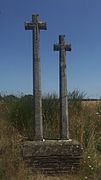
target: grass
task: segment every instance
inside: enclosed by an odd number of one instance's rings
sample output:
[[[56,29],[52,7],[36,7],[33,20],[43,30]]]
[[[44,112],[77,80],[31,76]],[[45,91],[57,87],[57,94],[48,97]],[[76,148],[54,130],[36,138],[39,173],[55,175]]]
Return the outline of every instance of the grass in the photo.
[[[70,137],[77,140],[83,144],[84,150],[83,155],[83,159],[81,163],[81,168],[77,175],[54,176],[46,176],[42,174],[34,174],[28,169],[24,163],[20,153],[20,146],[25,136],[29,137],[32,130],[31,128],[32,118],[32,103],[33,99],[32,96],[24,96],[19,98],[12,96],[3,96],[5,97],[0,96],[0,180],[41,180],[71,180],[82,180],[86,179],[93,180],[101,180],[101,116],[96,114],[96,112],[101,111],[101,104],[100,102],[93,106],[89,104],[82,104],[82,99],[84,96],[84,94],[77,91],[69,94],[69,110],[70,132]],[[58,138],[59,128],[59,122],[58,124],[59,117],[59,103],[58,99],[56,95],[48,95],[43,98],[43,109],[44,131],[44,138]]]

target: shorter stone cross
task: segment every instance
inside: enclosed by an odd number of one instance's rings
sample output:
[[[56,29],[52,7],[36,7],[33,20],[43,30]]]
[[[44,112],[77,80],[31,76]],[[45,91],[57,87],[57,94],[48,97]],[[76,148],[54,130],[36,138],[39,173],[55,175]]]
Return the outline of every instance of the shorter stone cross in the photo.
[[[54,44],[54,49],[55,51],[59,51],[59,70],[60,86],[60,139],[65,140],[65,139],[69,139],[69,131],[68,114],[68,106],[67,89],[67,84],[66,67],[66,51],[71,51],[71,45],[65,44],[65,40],[64,39],[65,35],[59,35],[59,44]]]

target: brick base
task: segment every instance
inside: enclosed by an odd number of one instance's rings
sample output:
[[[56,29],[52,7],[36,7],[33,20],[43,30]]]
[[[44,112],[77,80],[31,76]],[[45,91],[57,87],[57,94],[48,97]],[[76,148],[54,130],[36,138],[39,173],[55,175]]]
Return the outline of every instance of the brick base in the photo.
[[[76,172],[80,167],[80,161],[82,157],[82,150],[81,146],[77,141],[71,140],[47,140],[45,141],[28,141],[24,142],[22,150],[23,156],[23,158],[26,163],[31,169],[34,172],[39,172],[51,174],[55,174],[60,173],[58,174],[69,172]]]

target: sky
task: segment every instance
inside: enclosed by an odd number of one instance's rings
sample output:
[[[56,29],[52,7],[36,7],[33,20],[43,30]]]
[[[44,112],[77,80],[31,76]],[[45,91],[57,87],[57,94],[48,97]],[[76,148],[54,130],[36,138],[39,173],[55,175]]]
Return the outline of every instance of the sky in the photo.
[[[58,42],[58,36],[64,33],[66,43],[71,43],[72,51],[67,53],[66,59],[67,67],[67,78],[68,80],[67,85],[68,91],[78,90],[86,93],[88,98],[100,98],[101,96],[101,33],[101,0],[0,0],[0,93],[14,94],[14,95],[22,93],[27,94],[32,94],[32,31],[25,31],[24,24],[25,21],[31,22],[32,14],[39,14],[41,21],[47,22],[47,30],[41,31],[40,34],[40,46],[41,68],[41,78],[42,94],[51,93],[59,93],[59,52],[53,51],[53,44]]]

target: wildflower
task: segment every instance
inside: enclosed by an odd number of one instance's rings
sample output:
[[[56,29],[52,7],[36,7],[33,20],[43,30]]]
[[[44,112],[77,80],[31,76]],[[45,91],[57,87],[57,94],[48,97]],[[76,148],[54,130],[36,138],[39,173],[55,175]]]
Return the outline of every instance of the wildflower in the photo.
[[[92,157],[88,156],[88,160],[89,159]]]

